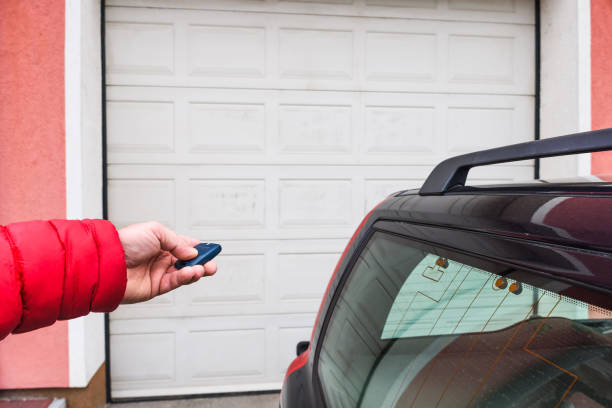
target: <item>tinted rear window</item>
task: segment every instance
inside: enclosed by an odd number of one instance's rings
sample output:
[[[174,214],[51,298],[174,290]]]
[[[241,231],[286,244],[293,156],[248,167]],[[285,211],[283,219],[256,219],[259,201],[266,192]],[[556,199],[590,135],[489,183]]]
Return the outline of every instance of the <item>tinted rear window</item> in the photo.
[[[378,232],[372,238],[353,267],[336,305],[323,340],[318,366],[318,371],[328,407],[607,407],[612,405],[612,323],[610,311],[492,273],[416,247],[402,238]]]

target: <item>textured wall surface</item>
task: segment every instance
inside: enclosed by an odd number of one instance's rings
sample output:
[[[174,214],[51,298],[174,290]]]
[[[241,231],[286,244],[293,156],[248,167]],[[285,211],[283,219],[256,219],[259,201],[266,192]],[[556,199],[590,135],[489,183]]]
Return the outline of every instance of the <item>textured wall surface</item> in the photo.
[[[65,188],[64,62],[64,0],[39,0],[35,2],[26,2],[19,0],[1,0],[0,5],[0,98],[0,223],[40,218],[64,218],[66,213]],[[0,343],[0,388],[64,387],[68,385],[68,329],[66,321],[35,332],[11,336]]]
[[[612,71],[610,67],[612,60],[612,24],[612,0],[591,0],[591,63],[592,91],[592,125],[593,129],[612,127]],[[592,154],[592,174],[612,174],[612,152],[602,152]]]

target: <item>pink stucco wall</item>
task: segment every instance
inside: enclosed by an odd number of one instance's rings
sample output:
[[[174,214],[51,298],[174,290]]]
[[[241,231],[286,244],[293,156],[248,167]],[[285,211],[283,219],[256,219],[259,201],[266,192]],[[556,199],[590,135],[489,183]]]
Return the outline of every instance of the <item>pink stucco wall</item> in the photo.
[[[591,0],[591,77],[592,129],[598,129],[612,127],[612,72],[611,68],[612,60],[612,0]],[[592,173],[612,175],[612,152],[602,152],[592,154]]]
[[[64,218],[66,213],[65,190],[64,54],[64,0],[1,0],[0,5],[0,224],[38,218]],[[69,383],[68,362],[68,327],[65,321],[32,333],[10,336],[0,343],[0,388],[66,387]]]

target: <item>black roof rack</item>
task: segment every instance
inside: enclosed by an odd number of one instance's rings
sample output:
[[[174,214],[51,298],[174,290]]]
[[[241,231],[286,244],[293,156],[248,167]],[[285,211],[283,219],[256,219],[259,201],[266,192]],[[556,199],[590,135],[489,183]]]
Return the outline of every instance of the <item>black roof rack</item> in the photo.
[[[469,171],[472,167],[531,159],[601,151],[612,150],[612,128],[579,133],[517,144],[480,151],[453,157],[443,161],[434,168],[419,191],[419,195],[442,195],[452,187],[465,185],[466,179]]]

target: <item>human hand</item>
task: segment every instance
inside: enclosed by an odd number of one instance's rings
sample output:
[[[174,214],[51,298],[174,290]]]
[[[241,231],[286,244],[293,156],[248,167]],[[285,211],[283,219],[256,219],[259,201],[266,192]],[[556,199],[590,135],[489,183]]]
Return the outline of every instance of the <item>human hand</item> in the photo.
[[[200,242],[195,239],[179,235],[157,222],[149,222],[130,225],[117,231],[124,251],[127,268],[127,286],[122,303],[134,303],[148,300],[184,285],[195,282],[203,276],[213,275],[217,269],[216,263],[212,260],[204,265],[188,266],[178,270],[173,266],[177,258],[181,260],[188,260],[194,258],[197,254],[197,250],[192,247]]]

